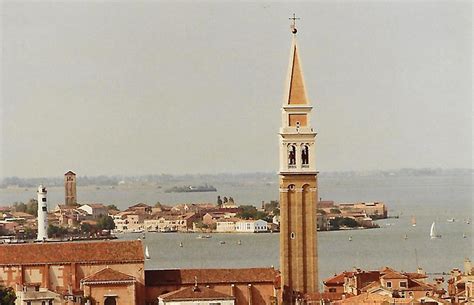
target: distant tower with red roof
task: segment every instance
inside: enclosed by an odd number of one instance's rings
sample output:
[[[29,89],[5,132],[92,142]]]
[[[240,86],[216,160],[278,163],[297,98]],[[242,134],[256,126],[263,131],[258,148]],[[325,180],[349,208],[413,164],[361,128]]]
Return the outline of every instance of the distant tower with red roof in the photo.
[[[68,205],[77,205],[77,201],[76,180],[76,175],[73,171],[68,171],[68,172],[64,174],[65,195],[65,204]]]

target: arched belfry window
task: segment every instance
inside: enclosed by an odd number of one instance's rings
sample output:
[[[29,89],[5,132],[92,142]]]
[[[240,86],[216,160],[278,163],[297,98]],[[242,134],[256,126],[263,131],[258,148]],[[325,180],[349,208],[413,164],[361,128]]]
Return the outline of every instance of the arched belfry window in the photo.
[[[291,165],[296,165],[296,146],[292,144],[288,145],[288,165],[293,166]]]
[[[307,144],[303,144],[302,146],[301,155],[302,165],[309,165],[309,146]]]
[[[104,301],[104,305],[116,305],[117,303],[116,298],[114,297],[109,297],[111,296],[107,297],[106,298]]]

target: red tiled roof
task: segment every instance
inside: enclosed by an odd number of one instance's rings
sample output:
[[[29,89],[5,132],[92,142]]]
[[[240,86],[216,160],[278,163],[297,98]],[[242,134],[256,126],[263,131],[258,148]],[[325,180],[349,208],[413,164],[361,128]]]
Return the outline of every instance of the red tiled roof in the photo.
[[[351,276],[355,273],[351,272],[346,272],[346,271],[334,276],[324,281],[324,285],[339,285],[344,283],[344,278],[347,276]]]
[[[244,268],[240,269],[184,269],[162,270],[145,270],[145,282],[147,286],[177,285],[190,284],[195,284],[195,278],[197,278],[199,284],[233,283],[274,283],[278,274],[278,272],[273,268]]]
[[[144,255],[141,241],[102,241],[98,242],[78,242],[44,243],[35,243],[15,245],[0,245],[0,265],[26,265],[30,264],[87,262],[90,263],[100,263],[115,262],[119,263],[130,262],[144,262]]]
[[[388,272],[386,273],[379,278],[384,279],[405,279],[409,278],[407,276],[402,274],[398,272]]]
[[[402,274],[406,275],[408,278],[413,279],[423,279],[429,277],[425,274],[423,274],[415,272],[415,273],[406,272]]]
[[[142,208],[150,208],[152,207],[144,203],[139,203],[137,204],[136,204],[132,206],[131,206],[127,209]]]
[[[82,283],[89,284],[109,282],[126,282],[131,283],[135,281],[135,277],[128,275],[112,269],[108,267],[105,268],[81,280]]]
[[[409,279],[408,282],[408,288],[404,289],[406,290],[423,291],[430,291],[434,289],[435,288],[434,286],[427,283],[422,282],[417,280],[411,279]]]
[[[176,301],[197,300],[234,300],[235,297],[222,293],[216,291],[206,287],[196,287],[194,286],[192,287],[183,288],[179,290],[170,292],[162,295],[158,298],[168,301]]]

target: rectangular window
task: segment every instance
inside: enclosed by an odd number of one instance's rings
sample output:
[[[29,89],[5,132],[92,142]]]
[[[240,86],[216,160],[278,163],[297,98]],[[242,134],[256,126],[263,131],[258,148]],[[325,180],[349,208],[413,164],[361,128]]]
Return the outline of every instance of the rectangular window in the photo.
[[[390,288],[392,287],[392,283],[389,281],[387,281],[386,285],[389,289]]]
[[[43,206],[42,208],[43,209],[41,210],[46,212],[47,211],[47,207]]]
[[[329,288],[329,292],[331,293],[335,293],[336,292],[336,288]]]
[[[403,288],[407,288],[407,282],[403,281],[401,282],[400,283],[400,287]]]
[[[46,197],[42,198],[42,202],[46,202],[48,200],[45,198]]]

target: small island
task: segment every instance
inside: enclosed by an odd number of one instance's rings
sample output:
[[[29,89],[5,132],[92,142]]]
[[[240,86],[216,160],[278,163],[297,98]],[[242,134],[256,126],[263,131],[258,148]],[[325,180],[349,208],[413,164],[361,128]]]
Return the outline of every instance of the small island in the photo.
[[[181,192],[216,192],[217,190],[214,186],[206,184],[205,185],[197,186],[188,185],[184,186],[175,186],[171,188],[165,190],[165,193],[169,193],[176,192],[180,193]]]

